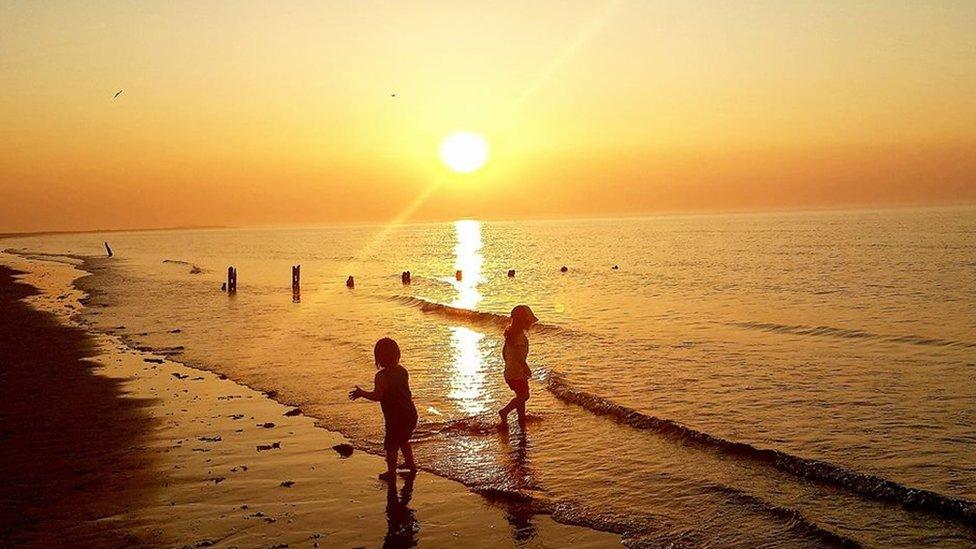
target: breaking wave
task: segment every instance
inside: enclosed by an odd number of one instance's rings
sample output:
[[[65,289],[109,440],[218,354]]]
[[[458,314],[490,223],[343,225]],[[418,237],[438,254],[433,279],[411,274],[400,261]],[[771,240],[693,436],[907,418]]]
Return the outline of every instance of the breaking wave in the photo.
[[[893,481],[873,475],[855,471],[823,461],[799,457],[777,450],[756,447],[746,443],[727,440],[686,426],[669,419],[658,418],[621,405],[599,396],[574,388],[558,373],[550,372],[546,379],[546,388],[559,399],[575,404],[595,414],[609,416],[621,423],[637,429],[654,431],[687,443],[695,444],[766,465],[795,476],[848,490],[861,496],[875,500],[898,503],[907,508],[935,512],[957,519],[970,526],[976,525],[976,503],[926,490],[908,487]]]
[[[474,324],[495,326],[503,330],[511,321],[508,315],[468,309],[452,306],[412,296],[394,295],[388,297],[389,300],[416,308],[426,313],[441,315],[452,319]],[[570,331],[558,325],[539,323],[532,327],[532,332],[545,333],[566,333]]]

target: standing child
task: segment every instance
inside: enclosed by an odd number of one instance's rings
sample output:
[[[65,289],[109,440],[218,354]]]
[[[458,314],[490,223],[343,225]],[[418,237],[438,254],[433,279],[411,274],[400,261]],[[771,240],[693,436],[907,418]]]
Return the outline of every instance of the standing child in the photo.
[[[531,372],[527,364],[527,358],[529,350],[529,343],[525,332],[539,320],[528,305],[517,305],[511,312],[511,322],[505,331],[505,340],[502,353],[505,364],[504,377],[507,384],[515,393],[515,397],[503,408],[499,412],[502,427],[507,425],[507,419],[512,409],[516,410],[520,426],[525,427],[526,403],[529,398],[529,388],[528,381],[531,376]]]
[[[406,369],[399,364],[401,353],[398,345],[392,338],[382,338],[374,345],[374,358],[379,371],[375,374],[373,391],[365,391],[357,386],[348,394],[351,400],[362,398],[380,402],[385,422],[384,448],[386,452],[387,471],[378,476],[383,480],[394,480],[396,474],[398,451],[402,451],[406,467],[412,473],[417,472],[409,440],[417,424],[418,417],[409,386],[409,375]]]

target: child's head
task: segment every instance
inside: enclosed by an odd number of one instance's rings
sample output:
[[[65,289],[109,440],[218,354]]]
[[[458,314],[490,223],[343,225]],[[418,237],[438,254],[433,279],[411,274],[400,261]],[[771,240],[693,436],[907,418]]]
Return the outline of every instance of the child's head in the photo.
[[[376,365],[381,368],[384,368],[398,365],[400,360],[401,354],[400,349],[396,341],[390,338],[382,338],[374,345],[374,357]]]
[[[509,326],[505,331],[506,338],[514,336],[519,332],[527,330],[539,320],[534,314],[530,307],[526,305],[518,305],[511,310],[511,322]]]

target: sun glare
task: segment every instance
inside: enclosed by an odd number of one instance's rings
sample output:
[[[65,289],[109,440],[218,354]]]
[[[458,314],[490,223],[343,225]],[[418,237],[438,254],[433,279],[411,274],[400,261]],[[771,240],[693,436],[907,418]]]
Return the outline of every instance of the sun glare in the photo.
[[[488,144],[484,137],[472,132],[456,132],[445,137],[440,146],[440,156],[443,162],[452,170],[459,173],[469,173],[479,169],[487,162],[488,152]]]

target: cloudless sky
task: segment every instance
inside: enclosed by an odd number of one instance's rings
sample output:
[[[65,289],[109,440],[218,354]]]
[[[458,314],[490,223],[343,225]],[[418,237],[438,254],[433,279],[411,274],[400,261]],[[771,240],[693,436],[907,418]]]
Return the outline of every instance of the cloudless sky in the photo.
[[[0,231],[82,229],[224,224],[251,225],[387,221],[411,210],[412,221],[477,217],[495,219],[976,202],[976,1],[727,1],[379,2],[73,2],[8,0],[0,4]],[[446,134],[460,129],[483,133],[492,148],[488,164],[473,174],[454,174],[438,160],[437,145]]]

